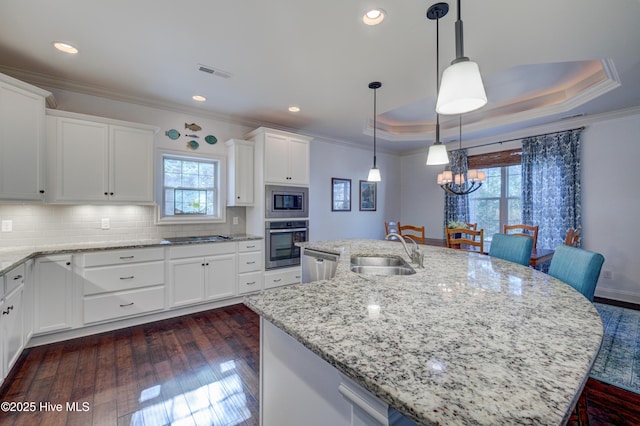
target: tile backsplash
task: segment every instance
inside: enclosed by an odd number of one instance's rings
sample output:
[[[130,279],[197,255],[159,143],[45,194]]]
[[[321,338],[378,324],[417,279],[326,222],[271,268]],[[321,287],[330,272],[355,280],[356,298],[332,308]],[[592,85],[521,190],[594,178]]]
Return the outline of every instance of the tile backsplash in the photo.
[[[13,228],[11,232],[0,232],[0,248],[15,247],[30,247],[42,245],[54,245],[58,244],[159,239],[168,237],[217,234],[244,234],[246,227],[245,207],[228,207],[226,211],[226,223],[214,224],[154,225],[155,206],[100,206],[86,205],[76,206],[13,204],[0,204],[0,221],[11,220]],[[103,217],[109,219],[110,229],[104,231],[101,227]],[[238,225],[232,225],[233,216],[238,218]]]

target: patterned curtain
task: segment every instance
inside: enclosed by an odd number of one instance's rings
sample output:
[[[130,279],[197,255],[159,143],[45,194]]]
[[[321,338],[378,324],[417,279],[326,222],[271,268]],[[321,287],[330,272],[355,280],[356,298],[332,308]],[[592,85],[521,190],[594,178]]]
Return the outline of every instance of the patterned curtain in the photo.
[[[537,246],[544,248],[554,248],[564,243],[567,229],[582,227],[581,206],[581,185],[580,138],[582,130],[578,129],[559,133],[524,139],[522,144],[523,152],[522,157],[523,223],[539,226]]]
[[[468,195],[453,195],[445,191],[444,208],[444,213],[443,234],[444,236],[444,229],[450,221],[469,222],[469,212]],[[468,170],[467,151],[466,149],[449,151],[450,160],[450,164],[444,169],[452,171],[454,175],[460,173],[460,169],[464,170],[465,180],[466,178],[466,170]]]

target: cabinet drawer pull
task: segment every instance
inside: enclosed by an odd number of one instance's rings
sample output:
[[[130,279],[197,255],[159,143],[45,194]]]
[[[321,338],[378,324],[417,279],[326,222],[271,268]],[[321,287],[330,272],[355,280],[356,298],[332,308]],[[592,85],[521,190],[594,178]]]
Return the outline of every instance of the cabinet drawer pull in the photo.
[[[254,261],[247,261],[246,264],[248,265],[257,263]]]
[[[18,280],[23,278],[23,277],[22,275],[18,275],[14,277],[13,280]]]
[[[127,280],[134,279],[134,276],[130,276],[126,277],[120,277],[120,280]]]
[[[132,259],[135,257],[132,255],[130,256],[121,256],[120,259],[123,260],[128,259]]]
[[[246,285],[254,285],[257,283],[254,281],[252,282],[247,282]]]
[[[280,278],[278,279],[274,279],[273,282],[279,282],[283,279]]]
[[[134,302],[130,302],[132,303],[125,304],[121,304],[118,306],[122,307],[125,307],[134,305]]]
[[[246,248],[254,248],[257,246],[253,245],[247,245]]]

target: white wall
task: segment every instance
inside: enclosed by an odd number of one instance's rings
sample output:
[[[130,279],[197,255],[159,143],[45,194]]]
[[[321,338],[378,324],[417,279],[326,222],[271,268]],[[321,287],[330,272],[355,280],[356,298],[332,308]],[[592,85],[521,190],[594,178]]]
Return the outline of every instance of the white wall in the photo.
[[[402,194],[400,223],[418,226],[425,226],[425,236],[429,238],[444,239],[443,217],[444,201],[443,191],[436,183],[437,174],[442,171],[442,166],[426,166],[426,151],[424,152],[402,157],[401,164],[402,184],[401,182]]]
[[[368,150],[318,139],[314,139],[311,143],[310,220],[310,241],[349,238],[367,238],[380,239],[384,238],[384,221],[397,220],[400,216],[400,158],[394,155],[377,152],[377,164],[382,176],[382,181],[377,183],[377,211],[359,211],[359,180],[366,180],[373,161],[372,149]],[[351,179],[351,212],[331,212],[331,177]]]
[[[602,272],[596,290],[596,296],[636,303],[640,303],[640,257],[637,250],[640,239],[640,232],[637,224],[640,211],[640,196],[638,192],[638,167],[640,159],[640,115],[633,116],[595,123],[588,126],[584,133],[583,142],[583,246],[588,249],[602,253],[606,259],[602,271],[612,271],[612,279],[604,279]]]

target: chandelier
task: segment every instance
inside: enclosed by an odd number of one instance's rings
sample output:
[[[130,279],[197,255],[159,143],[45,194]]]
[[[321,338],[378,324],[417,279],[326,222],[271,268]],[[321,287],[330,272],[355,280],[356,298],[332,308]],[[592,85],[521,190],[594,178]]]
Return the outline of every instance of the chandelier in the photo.
[[[467,170],[462,157],[462,115],[459,116],[459,149],[456,164],[452,165],[450,170],[446,170],[437,175],[437,184],[446,192],[453,195],[465,195],[473,192],[479,189],[487,178],[485,172],[474,169]]]

